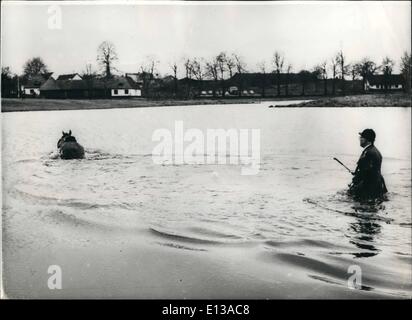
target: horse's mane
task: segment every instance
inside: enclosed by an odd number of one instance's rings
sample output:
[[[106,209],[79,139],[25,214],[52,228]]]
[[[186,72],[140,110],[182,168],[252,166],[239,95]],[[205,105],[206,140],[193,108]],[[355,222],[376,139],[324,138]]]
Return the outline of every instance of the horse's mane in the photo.
[[[66,136],[64,140],[64,142],[77,142],[75,137],[73,136]]]

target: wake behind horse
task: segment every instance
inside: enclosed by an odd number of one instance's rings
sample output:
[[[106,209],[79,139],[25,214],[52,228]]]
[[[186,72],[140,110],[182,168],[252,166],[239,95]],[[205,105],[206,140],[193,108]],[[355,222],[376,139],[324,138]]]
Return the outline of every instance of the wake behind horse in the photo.
[[[62,132],[62,136],[59,140],[57,144],[57,148],[59,149],[59,154],[62,160],[63,159],[83,159],[85,154],[84,149],[77,141],[75,137],[72,134],[71,130],[67,133],[66,134],[63,130]]]

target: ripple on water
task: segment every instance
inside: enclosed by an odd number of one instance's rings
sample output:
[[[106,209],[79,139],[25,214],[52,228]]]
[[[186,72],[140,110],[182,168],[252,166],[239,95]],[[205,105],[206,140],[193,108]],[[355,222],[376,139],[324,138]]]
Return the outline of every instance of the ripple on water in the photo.
[[[405,200],[410,200],[410,183],[406,177],[411,170],[401,170],[406,175],[398,175],[396,179],[404,178],[405,182],[394,188],[389,201],[375,207],[364,207],[346,198],[342,193],[310,196],[305,197],[306,187],[311,186],[314,175],[320,175],[321,171],[312,169],[305,160],[293,159],[297,164],[292,167],[287,156],[280,160],[274,156],[269,161],[265,161],[265,174],[254,177],[241,177],[237,169],[232,167],[182,166],[154,166],[149,155],[124,155],[89,149],[84,160],[64,161],[55,158],[21,159],[16,161],[16,175],[8,181],[8,194],[28,212],[33,207],[44,213],[42,218],[56,226],[105,232],[116,231],[130,231],[147,230],[157,245],[175,249],[200,252],[240,245],[242,250],[248,248],[266,263],[281,264],[302,270],[313,280],[344,286],[347,280],[347,265],[385,257],[395,248],[399,252],[408,252],[398,243],[412,227],[406,213],[399,214],[405,207]],[[383,285],[374,278],[367,278],[364,290],[391,287],[390,283]],[[401,264],[400,270],[411,265],[411,255],[396,254],[396,261]],[[392,272],[386,263],[377,266],[381,274]],[[386,227],[393,233],[393,237],[380,238]],[[306,185],[300,189],[293,178],[298,178]],[[6,202],[6,211],[13,207]],[[333,260],[332,257],[341,257],[345,260]],[[402,284],[393,281],[394,287]]]

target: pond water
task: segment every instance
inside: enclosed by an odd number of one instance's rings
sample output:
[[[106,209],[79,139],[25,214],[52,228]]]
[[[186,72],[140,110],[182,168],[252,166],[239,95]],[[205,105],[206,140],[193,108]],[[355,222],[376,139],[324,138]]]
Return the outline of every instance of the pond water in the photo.
[[[411,108],[267,108],[274,102],[265,102],[260,104],[168,107],[125,109],[32,112],[7,113],[2,115],[3,229],[9,242],[4,243],[5,250],[18,250],[19,246],[32,246],[34,250],[44,247],[50,237],[55,237],[70,225],[121,228],[136,226],[147,231],[150,236],[165,239],[178,247],[183,243],[188,248],[243,245],[245,250],[258,250],[264,256],[275,250],[287,250],[281,259],[314,279],[346,284],[345,278],[336,271],[341,265],[359,264],[370,271],[363,284],[365,289],[400,296],[411,296]],[[157,142],[151,141],[155,129],[164,128],[174,132],[176,121],[182,121],[185,129],[196,128],[204,132],[208,129],[260,129],[260,169],[257,175],[241,175],[241,164],[198,164],[160,165],[153,162],[152,151]],[[389,200],[370,210],[348,199],[344,192],[351,179],[351,175],[331,158],[337,157],[353,170],[361,151],[357,133],[365,128],[373,128],[377,133],[376,145],[384,157],[382,171],[389,190]],[[55,158],[56,144],[63,130],[70,130],[86,150],[86,159],[64,161]],[[299,252],[302,259],[293,259],[289,252]],[[253,243],[261,244],[258,248],[247,246]]]

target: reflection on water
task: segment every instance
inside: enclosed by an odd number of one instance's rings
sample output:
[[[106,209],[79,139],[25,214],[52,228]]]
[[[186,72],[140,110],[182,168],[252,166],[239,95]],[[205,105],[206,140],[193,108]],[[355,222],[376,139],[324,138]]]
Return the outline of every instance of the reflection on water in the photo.
[[[371,217],[361,218],[357,216],[355,221],[349,224],[349,234],[352,234],[350,242],[363,251],[359,252],[355,252],[354,255],[357,258],[362,258],[371,257],[376,255],[381,251],[375,247],[375,235],[379,234],[381,230],[381,225],[375,220],[372,218],[378,216],[379,212],[384,212],[385,208],[382,201],[390,201],[386,195],[385,198],[365,201],[359,203],[354,200],[354,204],[352,207],[356,213],[368,213],[377,214]],[[390,223],[391,221],[386,220],[386,223]]]
[[[355,252],[353,255],[358,258],[362,258],[371,257],[377,255],[380,251],[374,244],[374,238],[381,230],[380,224],[372,221],[368,221],[364,219],[356,218],[355,222],[349,224],[350,243],[362,250],[359,252]]]
[[[387,217],[386,207],[382,203],[383,201],[379,199],[365,202],[359,202],[355,200],[344,191],[343,190],[333,195],[325,198],[321,197],[317,199],[305,199],[305,201],[315,205],[320,208],[350,217],[354,217],[348,222],[348,227],[349,226],[345,235],[349,239],[349,243],[361,250],[353,253],[356,258],[365,258],[377,255],[380,251],[380,249],[376,247],[375,238],[381,231],[381,223],[390,224],[395,220]]]

